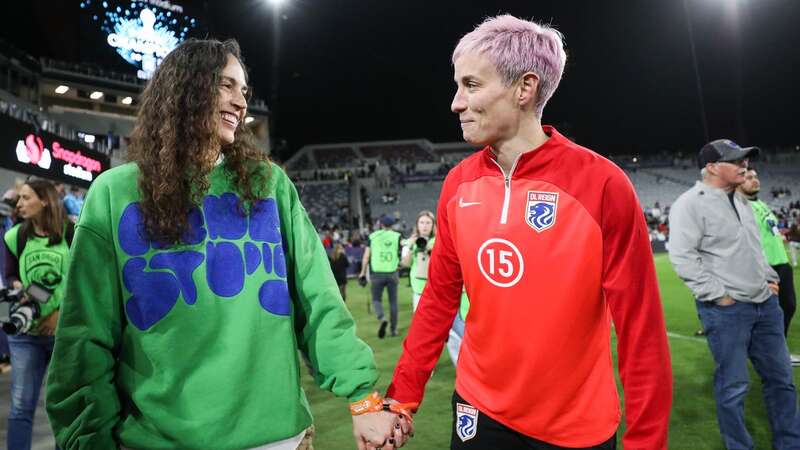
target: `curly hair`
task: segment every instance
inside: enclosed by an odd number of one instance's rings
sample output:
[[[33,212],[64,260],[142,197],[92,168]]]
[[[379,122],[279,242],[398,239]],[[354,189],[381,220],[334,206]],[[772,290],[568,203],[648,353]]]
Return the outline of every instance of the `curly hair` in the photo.
[[[256,145],[251,131],[241,122],[235,132],[235,141],[230,144],[223,144],[217,133],[220,113],[218,102],[221,74],[228,61],[228,55],[232,55],[241,63],[246,75],[238,43],[234,40],[225,41],[188,39],[166,56],[141,95],[139,111],[129,147],[129,159],[137,164],[140,171],[138,180],[145,230],[150,239],[165,244],[177,244],[188,230],[188,216],[191,210],[198,205],[209,186],[208,176],[214,168],[220,152],[224,155],[224,168],[231,173],[235,187],[242,198],[239,205],[240,213],[244,214],[264,193],[269,175],[268,157]]]

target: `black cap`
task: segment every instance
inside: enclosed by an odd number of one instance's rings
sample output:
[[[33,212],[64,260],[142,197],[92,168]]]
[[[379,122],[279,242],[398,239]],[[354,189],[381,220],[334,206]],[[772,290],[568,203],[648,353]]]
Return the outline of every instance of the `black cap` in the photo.
[[[729,162],[757,156],[761,150],[756,147],[750,147],[742,148],[737,144],[730,140],[726,139],[720,139],[711,142],[703,146],[698,155],[698,165],[702,170],[708,163],[721,162]]]
[[[380,221],[382,225],[386,227],[390,227],[395,224],[395,220],[392,216],[388,215],[384,215],[386,216],[381,217]]]

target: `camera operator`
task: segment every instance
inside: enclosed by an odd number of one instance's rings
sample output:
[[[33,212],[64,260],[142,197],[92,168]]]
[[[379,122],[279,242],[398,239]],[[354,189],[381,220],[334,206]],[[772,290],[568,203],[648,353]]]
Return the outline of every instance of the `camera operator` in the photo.
[[[47,302],[42,304],[27,333],[8,336],[12,363],[11,405],[8,421],[7,448],[17,450],[31,449],[33,419],[37,404],[42,382],[52,353],[55,333],[63,291],[62,281],[68,264],[68,246],[73,232],[72,225],[68,220],[54,185],[46,180],[34,179],[28,181],[21,187],[17,208],[22,222],[5,233],[6,261],[5,277],[8,285],[15,289],[27,289],[34,284],[44,288],[51,294]]]
[[[404,267],[410,267],[409,276],[413,293],[413,301],[412,299],[413,310],[416,311],[417,306],[428,277],[428,264],[435,240],[435,216],[431,211],[423,210],[418,214],[414,231],[410,237],[406,240],[402,251],[401,264]]]

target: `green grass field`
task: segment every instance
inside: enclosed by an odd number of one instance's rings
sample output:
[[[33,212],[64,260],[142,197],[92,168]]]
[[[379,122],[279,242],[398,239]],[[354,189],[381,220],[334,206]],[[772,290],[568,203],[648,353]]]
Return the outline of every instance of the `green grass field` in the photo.
[[[691,293],[676,276],[665,255],[658,255],[655,259],[664,307],[672,358],[674,382],[674,397],[670,425],[669,448],[685,450],[723,449],[718,430],[712,390],[713,362],[705,340],[692,335],[700,327]],[[425,401],[415,418],[416,436],[403,448],[411,450],[439,450],[448,448],[451,431],[451,414],[450,401],[454,385],[455,371],[445,350],[437,365],[434,375],[427,385]],[[314,414],[316,431],[313,447],[317,450],[342,450],[355,448],[347,402],[317,388],[310,377],[305,376],[303,382]],[[402,337],[379,340],[376,335],[377,321],[373,315],[367,313],[368,289],[351,282],[348,287],[348,305],[357,323],[359,336],[367,342],[374,351],[380,375],[377,387],[382,393],[390,381],[401,347]],[[754,438],[756,450],[771,448],[770,435],[759,379],[751,369],[751,387],[746,404],[747,425]],[[401,336],[406,334],[411,314],[411,292],[406,279],[402,279],[399,292]],[[789,347],[794,354],[800,353],[800,320],[796,317],[790,330]],[[800,368],[794,368],[795,385],[800,384]],[[800,272],[795,268],[795,280],[800,281]],[[620,442],[623,428],[617,435]]]

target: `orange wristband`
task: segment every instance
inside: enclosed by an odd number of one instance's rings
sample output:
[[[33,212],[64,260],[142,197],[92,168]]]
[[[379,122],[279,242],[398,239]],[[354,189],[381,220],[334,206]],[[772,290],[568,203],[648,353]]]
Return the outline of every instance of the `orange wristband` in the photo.
[[[353,416],[360,415],[372,412],[383,411],[383,397],[376,391],[360,401],[354,402],[350,404],[350,411]]]
[[[412,402],[408,403],[396,403],[388,405],[384,405],[383,409],[400,415],[405,418],[411,423],[413,422],[412,412],[410,411],[417,409],[420,403],[416,402]]]

